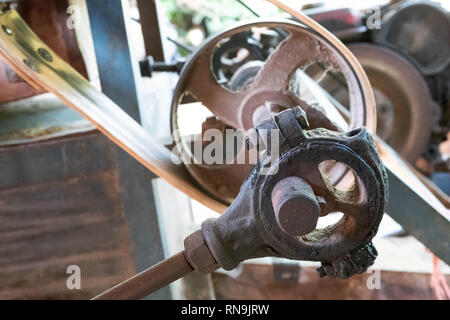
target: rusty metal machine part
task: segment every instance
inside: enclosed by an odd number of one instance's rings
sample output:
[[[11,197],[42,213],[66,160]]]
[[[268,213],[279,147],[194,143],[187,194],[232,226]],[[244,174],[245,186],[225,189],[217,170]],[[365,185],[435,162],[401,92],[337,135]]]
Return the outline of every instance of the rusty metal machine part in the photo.
[[[225,171],[222,167],[192,164],[191,152],[179,132],[178,107],[185,95],[190,95],[207,107],[220,121],[233,128],[245,130],[252,128],[260,121],[281,110],[265,107],[268,103],[272,106],[282,105],[288,109],[300,104],[305,109],[315,127],[324,127],[337,131],[336,126],[317,108],[304,102],[290,90],[291,82],[298,69],[316,61],[322,62],[343,73],[350,89],[351,120],[350,129],[366,125],[371,131],[375,129],[372,100],[364,94],[362,81],[349,63],[350,59],[328,41],[313,31],[295,22],[282,20],[273,22],[268,20],[241,24],[207,40],[205,44],[194,53],[183,69],[172,100],[172,130],[175,142],[181,155],[186,155],[185,163],[190,173],[204,189],[221,201],[229,202],[236,194],[233,185],[239,186],[245,175],[237,173],[233,175],[236,179],[230,179],[230,171],[248,172],[249,168],[245,169],[228,167]],[[249,61],[236,70],[235,76],[228,87],[224,85],[214,72],[214,60],[218,51],[235,37],[246,33],[255,28],[272,30],[281,29],[287,34],[286,38],[275,48],[263,64],[259,59]],[[249,75],[247,68],[258,70],[256,76],[250,74],[251,82],[247,79]],[[241,81],[244,85],[239,86],[235,83]],[[218,181],[222,181],[225,185],[218,185]],[[247,74],[241,78],[242,73]]]
[[[165,284],[169,278],[173,280],[193,270],[203,273],[209,273],[221,267],[227,270],[234,269],[240,262],[251,258],[273,256],[297,260],[322,261],[322,267],[318,269],[319,276],[338,277],[344,279],[367,270],[378,255],[371,242],[376,233],[384,211],[388,191],[387,176],[373,140],[367,130],[363,128],[341,133],[320,129],[305,131],[302,126],[306,119],[301,109],[297,107],[277,114],[263,124],[264,128],[271,127],[279,133],[282,144],[282,153],[273,163],[270,155],[254,167],[242,186],[237,198],[220,218],[206,220],[198,231],[185,238],[185,252],[167,260],[100,295],[94,299],[117,299],[143,297]],[[346,163],[356,174],[355,188],[347,193],[335,189],[319,170],[319,163],[328,160],[336,160]],[[316,229],[319,211],[322,216],[337,210],[346,214],[339,222],[323,229]],[[278,218],[287,212],[293,225],[307,225],[306,229],[285,230],[286,224]],[[163,280],[154,276],[157,268],[172,276]],[[290,199],[300,200],[300,206],[282,208]],[[314,197],[321,197],[326,203],[321,208]],[[359,178],[364,176],[364,182]]]
[[[362,43],[355,43],[348,46],[358,59],[363,67],[373,87],[377,106],[377,134],[403,156],[407,160],[413,163],[425,151],[428,146],[434,122],[433,101],[426,83],[414,65],[404,57],[390,49],[379,45]],[[322,86],[340,101],[345,106],[349,106],[346,87],[337,83],[333,77],[328,77],[321,82]]]
[[[378,122],[381,128],[377,131],[380,137],[394,148],[408,161],[414,162],[427,148],[433,127],[433,102],[426,83],[417,70],[408,60],[390,49],[370,44],[353,44],[348,47],[360,61],[370,80],[375,92],[380,92],[381,98],[376,96]],[[393,122],[391,132],[383,132],[381,122],[388,123],[389,120]]]
[[[442,162],[442,156],[438,150],[440,144],[446,140],[450,125],[450,39],[448,35],[450,31],[450,15],[448,9],[436,2],[419,0],[417,1],[403,1],[386,7],[381,13],[381,29],[371,31],[372,41],[376,44],[394,50],[413,64],[421,76],[420,81],[426,81],[433,101],[421,107],[426,113],[424,127],[419,131],[424,136],[430,138],[427,146],[423,148],[423,137],[418,140],[418,149],[422,151],[422,157],[415,163],[422,172],[432,175],[434,171],[448,171],[448,165]],[[419,81],[410,77],[407,82],[413,81],[415,87]],[[436,121],[430,129],[429,125],[430,117]]]
[[[374,59],[368,63],[373,70],[369,76],[374,87],[374,92],[377,102],[378,119],[377,124],[377,134],[397,150],[406,159],[417,166],[424,173],[432,175],[434,171],[448,171],[448,166],[442,162],[442,155],[437,151],[439,144],[446,140],[450,121],[449,113],[450,81],[450,40],[447,35],[450,31],[450,16],[447,9],[435,2],[417,0],[396,2],[381,8],[381,29],[366,30],[366,36],[350,39],[341,36],[337,25],[329,30],[335,33],[340,39],[349,43],[348,47],[357,55],[368,56],[359,60],[363,65],[363,60]],[[333,85],[342,86],[341,81],[335,73],[319,82],[332,92],[334,97],[345,105],[345,100],[333,89]],[[398,104],[395,111],[399,113],[403,109],[405,116],[400,117],[406,121],[399,125],[398,116],[394,118],[394,107],[390,101],[391,97]],[[362,48],[359,52],[352,50],[352,46],[360,47],[360,41],[374,43],[371,51]],[[422,115],[418,118],[411,119],[412,114]],[[318,15],[319,21],[324,23],[328,22]],[[424,90],[424,83],[429,87],[429,93]],[[423,102],[431,94],[432,101]],[[330,11],[331,15],[339,19],[339,16]],[[318,78],[323,74],[323,70],[319,70]],[[383,88],[376,88],[375,81]],[[349,15],[359,20],[358,15]],[[435,122],[430,127],[430,118]],[[423,119],[423,127],[420,123],[418,119]],[[419,99],[411,97],[423,95]],[[375,73],[377,68],[383,71]],[[337,78],[337,82],[332,80],[332,77]],[[323,16],[329,20],[329,16]]]
[[[364,105],[364,116],[366,121],[367,121],[365,125],[371,134],[375,134],[376,128],[376,114],[375,103],[372,89],[369,81],[362,67],[356,58],[351,52],[338,38],[312,19],[303,14],[294,8],[279,0],[266,0],[281,10],[288,13],[295,18],[301,23],[313,30],[324,39],[342,55],[348,64],[357,79],[359,87],[358,88],[359,90],[355,92],[351,92],[351,96],[361,94]],[[349,119],[351,127],[357,127],[357,123],[353,122],[359,118],[355,115],[351,115]],[[355,106],[356,108],[360,108],[362,106]]]
[[[212,58],[212,70],[219,83],[226,83],[236,71],[241,66],[250,61],[263,61],[266,57],[263,51],[261,44],[256,41],[252,36],[250,31],[246,32],[240,33],[234,35],[217,49]],[[239,53],[243,52],[243,54]]]
[[[140,299],[182,277],[193,271],[192,267],[188,263],[184,252],[180,252],[179,254],[175,255],[148,269],[138,274],[124,282],[116,286],[93,298],[93,300],[131,300]]]
[[[321,212],[321,208],[312,188],[306,181],[298,177],[293,176],[282,179],[278,182],[273,189],[271,195],[272,203],[278,225],[286,232],[294,236],[301,236],[312,232],[316,226]],[[299,212],[299,208],[302,208],[302,213]]]
[[[192,247],[197,248],[207,246],[214,258],[211,262],[211,268],[216,263],[227,270],[235,268],[239,262],[249,258],[268,256],[276,256],[299,260],[322,261],[328,275],[343,278],[365,271],[373,262],[377,251],[367,249],[372,247],[369,243],[376,233],[384,211],[388,189],[387,176],[373,140],[367,130],[363,128],[344,133],[339,133],[323,129],[303,130],[298,108],[286,110],[266,121],[261,127],[279,130],[282,151],[277,161],[272,163],[269,156],[253,169],[242,186],[238,197],[220,218],[207,220],[203,223],[201,232],[206,243],[186,247],[187,257]],[[348,191],[338,190],[332,186],[327,178],[319,168],[319,164],[328,160],[339,161],[349,166],[355,175],[355,185]],[[339,222],[323,229],[315,229],[319,213],[322,216],[332,212],[343,212],[344,216]],[[293,229],[286,231],[286,223],[280,220],[280,214],[288,215]],[[303,205],[294,208],[282,207],[292,199]],[[199,261],[191,261],[191,265],[195,268]],[[204,269],[208,270],[208,266],[203,265],[199,270]],[[332,266],[336,269],[333,273],[328,265]],[[318,199],[323,199],[320,205]]]

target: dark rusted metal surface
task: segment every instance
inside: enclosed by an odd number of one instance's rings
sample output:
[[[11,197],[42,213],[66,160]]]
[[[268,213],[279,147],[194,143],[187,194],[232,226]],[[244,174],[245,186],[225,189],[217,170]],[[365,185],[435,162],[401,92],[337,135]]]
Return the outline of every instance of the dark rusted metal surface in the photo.
[[[24,19],[37,35],[62,58],[70,64],[85,77],[87,77],[87,73],[83,58],[79,49],[74,30],[67,29],[67,21],[69,17],[67,10],[69,4],[67,0],[24,0],[17,2],[17,9]],[[45,92],[45,90],[37,90],[31,86],[11,69],[6,63],[0,61],[0,81],[2,88],[0,92],[0,102],[5,102],[17,100]]]
[[[252,257],[276,255],[292,259],[321,261],[325,264],[339,260],[343,262],[339,271],[334,275],[344,278],[363,271],[373,262],[371,257],[354,261],[346,261],[347,254],[361,245],[368,244],[375,234],[382,217],[387,196],[387,177],[371,136],[363,129],[357,129],[345,134],[319,129],[303,132],[293,110],[285,110],[270,120],[274,129],[278,128],[283,136],[279,141],[285,141],[278,161],[270,166],[268,175],[260,175],[261,171],[269,160],[264,160],[254,168],[244,183],[238,196],[226,212],[218,220],[208,220],[202,224],[202,232],[216,261],[225,269],[233,269],[241,261]],[[336,224],[320,230],[316,230],[302,237],[295,237],[288,234],[278,227],[270,195],[274,187],[280,180],[293,176],[297,176],[307,181],[311,186],[315,194],[324,198],[328,212],[343,211],[344,217]],[[334,160],[347,164],[355,174],[355,186],[348,192],[335,189],[319,169],[319,164],[327,160]],[[270,170],[278,170],[272,176]]]

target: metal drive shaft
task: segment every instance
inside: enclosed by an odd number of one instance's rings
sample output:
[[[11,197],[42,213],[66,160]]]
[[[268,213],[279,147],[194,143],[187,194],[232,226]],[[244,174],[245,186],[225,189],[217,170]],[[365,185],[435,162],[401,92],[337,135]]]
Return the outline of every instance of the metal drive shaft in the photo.
[[[151,267],[95,297],[91,300],[136,300],[141,299],[148,295],[193,271],[187,262],[184,251],[183,251]]]

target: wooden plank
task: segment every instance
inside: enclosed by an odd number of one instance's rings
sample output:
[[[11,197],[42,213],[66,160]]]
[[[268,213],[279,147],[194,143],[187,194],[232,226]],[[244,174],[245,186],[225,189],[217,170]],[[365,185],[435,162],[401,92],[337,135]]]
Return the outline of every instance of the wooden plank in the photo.
[[[0,149],[1,168],[0,182],[0,299],[87,299],[133,275],[136,271],[134,245],[131,239],[128,222],[124,212],[119,178],[115,165],[114,145],[98,132],[97,133],[43,143]],[[78,265],[81,269],[81,290],[68,290],[66,283],[68,276],[65,271],[69,265]],[[75,161],[71,161],[71,155],[76,155]]]

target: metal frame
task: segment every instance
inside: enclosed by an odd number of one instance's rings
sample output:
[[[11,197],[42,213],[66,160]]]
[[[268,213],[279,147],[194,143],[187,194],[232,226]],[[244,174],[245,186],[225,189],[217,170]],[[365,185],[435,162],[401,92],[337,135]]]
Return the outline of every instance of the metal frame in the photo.
[[[157,61],[165,61],[165,55],[161,29],[159,22],[158,10],[159,2],[158,0],[137,0],[137,2],[140,14],[140,23],[141,23],[145,46],[147,56],[151,56]]]
[[[390,199],[387,210],[395,220],[396,220],[409,232],[415,236],[448,264],[450,260],[447,235],[449,230],[448,217],[440,212],[439,208],[430,204],[416,193],[409,185],[402,181],[399,175],[395,173],[395,168],[388,168],[390,185]],[[140,9],[144,9],[148,13],[152,8],[156,8],[156,1],[143,1],[139,1]],[[146,45],[147,51],[151,50],[153,54],[158,56],[158,48],[162,50],[162,46],[158,41],[152,49],[147,40]],[[398,199],[408,199],[407,204],[399,205]],[[118,81],[110,76],[110,71],[108,75],[110,81],[117,85]],[[147,15],[146,23],[158,17],[156,13],[150,19]],[[120,105],[128,105],[126,101],[114,100]],[[87,0],[87,2],[100,2],[97,0]],[[121,0],[107,0],[110,1],[122,2]],[[424,227],[431,232],[423,231]],[[110,19],[112,13],[107,16]],[[143,25],[144,32],[147,29]],[[116,32],[111,32],[108,34],[113,34]],[[159,57],[163,57],[163,52]],[[150,38],[154,39],[154,35]],[[107,67],[110,64],[106,63]],[[107,95],[108,93],[104,90]]]

